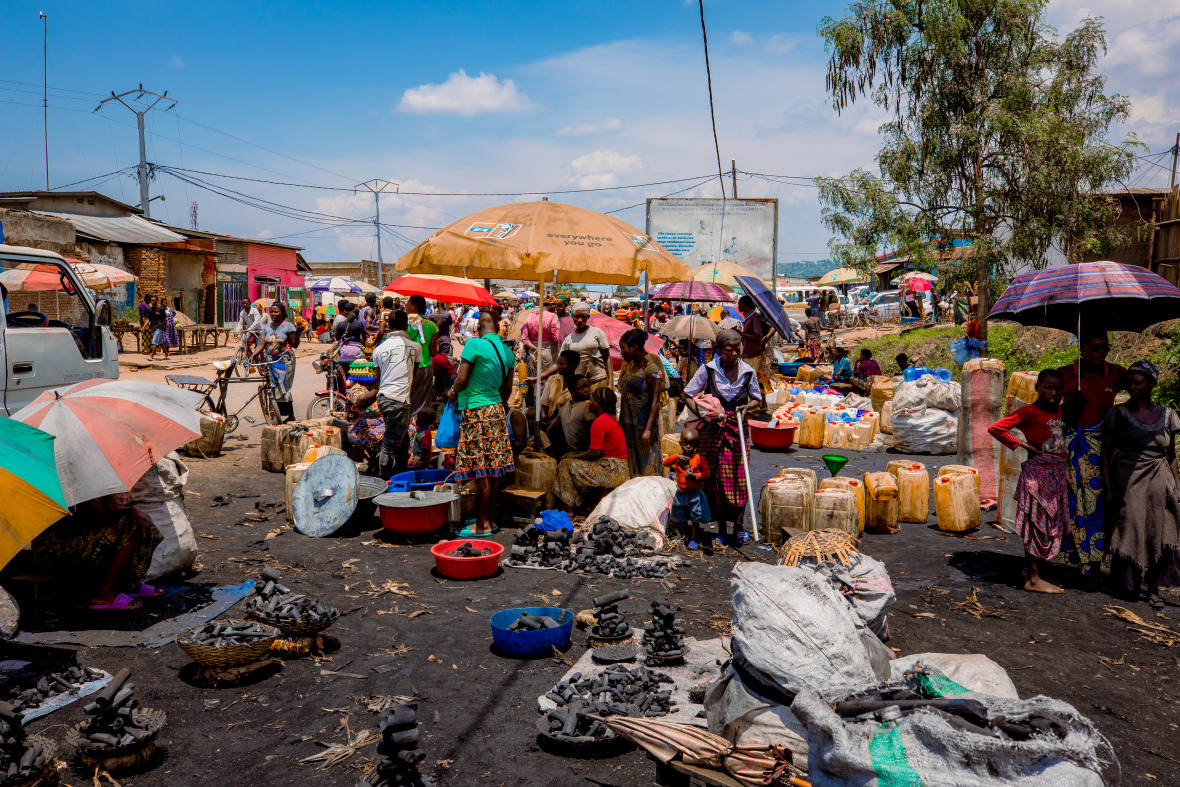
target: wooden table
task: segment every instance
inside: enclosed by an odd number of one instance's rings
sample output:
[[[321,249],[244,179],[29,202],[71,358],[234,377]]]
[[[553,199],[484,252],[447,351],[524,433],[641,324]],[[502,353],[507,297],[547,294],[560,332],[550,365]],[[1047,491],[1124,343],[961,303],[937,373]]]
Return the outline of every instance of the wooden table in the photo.
[[[198,324],[176,328],[180,342],[180,350],[198,351],[209,347],[216,348],[220,346],[228,347],[231,330],[227,328],[223,328],[210,324]],[[223,343],[219,345],[220,337],[224,337]]]
[[[144,342],[150,342],[150,332],[145,332],[137,325],[124,324],[122,325],[112,325],[111,330],[116,340],[120,353],[125,351],[123,343],[125,335],[129,334],[135,337],[137,350],[142,353],[150,353],[150,344],[145,346]]]

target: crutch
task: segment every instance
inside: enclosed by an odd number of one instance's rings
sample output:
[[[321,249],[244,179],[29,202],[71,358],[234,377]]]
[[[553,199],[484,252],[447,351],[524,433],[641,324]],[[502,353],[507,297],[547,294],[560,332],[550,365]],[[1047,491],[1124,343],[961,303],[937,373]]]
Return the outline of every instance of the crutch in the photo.
[[[739,440],[740,444],[742,461],[744,471],[748,502],[747,506],[751,520],[754,537],[756,542],[760,541],[758,525],[756,515],[753,504],[753,495],[747,453],[746,444],[744,436],[744,427],[741,408],[736,411],[738,422]]]

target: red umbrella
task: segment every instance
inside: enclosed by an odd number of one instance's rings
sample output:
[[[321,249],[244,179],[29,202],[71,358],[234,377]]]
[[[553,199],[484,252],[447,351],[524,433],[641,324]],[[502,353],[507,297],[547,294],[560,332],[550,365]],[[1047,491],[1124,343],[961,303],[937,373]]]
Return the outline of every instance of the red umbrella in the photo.
[[[417,295],[443,302],[490,306],[497,303],[488,290],[468,279],[443,275],[423,274],[407,274],[395,280],[383,289],[406,296]]]
[[[616,370],[621,369],[622,359],[620,349],[620,342],[623,335],[634,327],[606,315],[597,314],[589,317],[589,325],[603,330],[609,340],[611,349],[612,364]],[[647,353],[657,354],[665,341],[657,335],[648,334],[644,345]],[[574,331],[575,325],[572,318],[568,316],[562,319],[560,326],[559,340],[562,341]]]

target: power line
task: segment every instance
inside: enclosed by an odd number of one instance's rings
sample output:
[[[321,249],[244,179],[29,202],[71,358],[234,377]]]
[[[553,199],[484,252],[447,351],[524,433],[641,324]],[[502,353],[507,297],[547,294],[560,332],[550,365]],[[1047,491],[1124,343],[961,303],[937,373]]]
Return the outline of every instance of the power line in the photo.
[[[707,42],[707,35],[703,5],[703,0],[698,0],[703,39],[711,119],[718,171],[718,177],[721,188],[722,199],[725,195],[724,184],[715,116],[713,94],[711,80],[711,73]]]
[[[134,168],[129,167],[125,167],[103,175],[95,176],[61,186],[57,186],[52,190],[63,190],[85,183],[92,181],[105,179],[111,176],[124,174],[129,170]]]

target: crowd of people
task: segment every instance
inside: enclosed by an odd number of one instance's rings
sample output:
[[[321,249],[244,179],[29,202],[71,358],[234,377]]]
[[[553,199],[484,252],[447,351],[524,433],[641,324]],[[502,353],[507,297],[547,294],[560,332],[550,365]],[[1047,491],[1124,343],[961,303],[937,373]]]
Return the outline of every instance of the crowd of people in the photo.
[[[1011,450],[1024,449],[1029,457],[1023,462],[1016,492],[1016,524],[1026,551],[1025,590],[1061,594],[1063,586],[1044,577],[1044,565],[1051,560],[1078,570],[1089,588],[1100,586],[1100,567],[1106,555],[1111,556],[1108,590],[1120,597],[1135,599],[1143,592],[1154,607],[1164,606],[1159,588],[1180,587],[1180,479],[1174,441],[1180,430],[1180,416],[1172,409],[1151,401],[1160,371],[1151,361],[1141,360],[1126,368],[1105,361],[1110,345],[1105,333],[1084,338],[1078,363],[1040,372],[1036,382],[1037,400],[991,425],[988,432]],[[1120,390],[1130,397],[1120,405],[1114,403]]]
[[[627,479],[675,470],[679,492],[673,518],[690,550],[748,541],[741,524],[748,500],[739,434],[748,413],[761,409],[772,373],[775,331],[747,295],[737,302],[738,317],[724,317],[714,339],[666,341],[657,352],[648,351],[649,338],[677,317],[707,312],[697,305],[653,304],[644,323],[642,310],[613,312],[633,327],[613,343],[592,321],[592,304],[560,294],[519,320],[515,303],[478,309],[371,295],[361,305],[342,300],[328,332],[340,358],[351,362],[346,398],[350,440],[369,455],[370,471],[382,477],[448,460],[457,480],[474,482],[478,514],[461,535],[495,533],[495,500],[500,488],[511,481],[519,455],[531,445],[558,462],[554,494],[570,509],[583,512]],[[1037,401],[991,426],[991,433],[1006,446],[1028,450],[1017,495],[1019,528],[1026,545],[1026,588],[1042,592],[1061,592],[1061,586],[1044,578],[1045,560],[1076,568],[1093,585],[1106,553],[1112,554],[1111,587],[1124,594],[1137,593],[1144,583],[1154,602],[1159,588],[1180,585],[1180,483],[1172,444],[1180,419],[1173,411],[1150,402],[1159,371],[1144,361],[1126,369],[1104,361],[1110,345],[1104,335],[1085,339],[1080,363],[1040,375]],[[820,291],[800,322],[790,322],[799,360],[831,362],[833,385],[867,395],[882,367],[869,348],[858,348],[855,361],[843,346],[823,347],[825,305]],[[259,325],[259,352],[274,362],[281,411],[291,418],[290,387],[299,332],[276,302]],[[680,438],[683,458],[663,461],[663,413],[671,399],[689,421]],[[433,454],[431,436],[450,403],[458,413],[458,439],[450,459]],[[702,539],[699,525],[716,521],[716,537]],[[895,359],[898,374],[911,364],[905,354]],[[1120,389],[1131,394],[1128,403],[1113,405]]]

